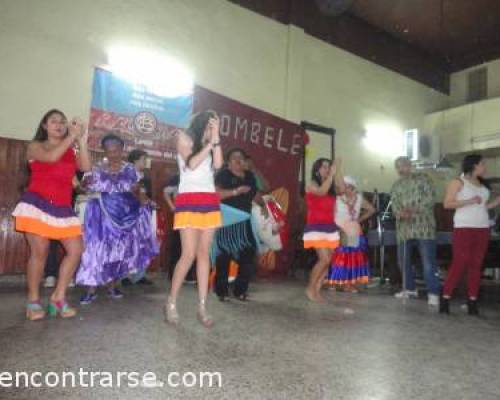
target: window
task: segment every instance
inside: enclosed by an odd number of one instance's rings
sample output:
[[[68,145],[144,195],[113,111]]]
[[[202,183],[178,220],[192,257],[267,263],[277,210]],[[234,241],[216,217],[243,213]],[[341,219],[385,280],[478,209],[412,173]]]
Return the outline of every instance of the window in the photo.
[[[468,73],[468,92],[467,101],[470,102],[481,100],[487,98],[487,68],[482,68],[476,69]]]

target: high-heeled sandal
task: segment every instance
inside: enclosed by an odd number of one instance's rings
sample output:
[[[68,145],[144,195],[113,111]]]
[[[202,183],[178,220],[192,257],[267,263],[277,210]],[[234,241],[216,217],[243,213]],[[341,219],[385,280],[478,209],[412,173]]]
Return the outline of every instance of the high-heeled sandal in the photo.
[[[48,312],[49,316],[54,317],[69,318],[74,317],[77,313],[76,309],[69,306],[69,304],[64,300],[59,300],[61,301],[53,302],[51,301],[48,306]]]
[[[26,316],[27,320],[34,321],[39,320],[44,318],[46,314],[41,304],[40,300],[38,300],[31,302],[27,303],[26,308]]]
[[[170,297],[165,305],[164,311],[165,317],[166,322],[173,325],[178,325],[179,321],[179,316],[176,307],[176,303],[171,301]]]
[[[213,318],[209,315],[206,309],[206,300],[204,299],[199,302],[198,306],[197,317],[200,323],[206,328],[211,328],[214,324]]]

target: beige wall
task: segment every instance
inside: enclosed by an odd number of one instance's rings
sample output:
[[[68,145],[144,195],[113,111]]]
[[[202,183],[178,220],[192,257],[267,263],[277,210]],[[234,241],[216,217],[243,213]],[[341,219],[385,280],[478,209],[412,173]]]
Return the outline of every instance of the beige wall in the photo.
[[[422,128],[424,114],[448,106],[448,97],[402,76],[308,36],[298,28],[283,25],[222,0],[103,0],[99,1],[75,0],[0,0],[0,135],[29,139],[41,115],[50,107],[61,107],[67,114],[88,116],[93,66],[105,63],[107,50],[114,44],[128,44],[168,52],[192,68],[199,84],[227,96],[297,122],[303,120],[337,128],[337,153],[345,159],[346,172],[357,177],[366,189],[387,190],[395,177],[392,167],[393,154],[382,155],[363,146],[361,142],[362,133],[370,126],[376,128],[382,142],[389,142],[386,131],[400,132],[409,128]]]
[[[441,150],[445,154],[455,155],[455,158],[461,158],[463,153],[478,152],[485,155],[488,168],[488,174],[491,178],[500,176],[500,138],[491,139],[491,135],[500,135],[500,59],[464,70],[451,75],[450,108],[432,113],[425,117],[426,131],[441,136]],[[488,98],[480,101],[467,103],[467,75],[470,71],[487,66],[488,72]]]
[[[475,69],[486,67],[488,76],[487,97],[492,98],[500,96],[500,60],[495,60],[484,64],[476,66],[451,74],[450,79],[450,105],[454,107],[465,104],[467,101],[467,74]]]
[[[126,44],[147,47],[172,54],[193,69],[198,83],[229,96],[279,114],[283,113],[284,106],[287,32],[284,26],[247,11],[223,0],[140,0],[123,1],[115,0],[90,1],[84,0],[15,0],[0,0],[0,94],[0,127],[2,135],[29,138],[39,117],[49,106],[59,106],[69,114],[88,115],[93,66],[105,63],[107,49],[114,45]]]
[[[394,135],[401,134],[403,130],[412,128],[423,129],[424,114],[447,105],[447,97],[411,80],[309,36],[305,36],[304,57],[305,63],[304,68],[302,118],[337,128],[337,155],[345,159],[345,172],[356,177],[361,184],[364,190],[387,190],[396,177],[393,168],[393,160],[398,155],[394,152],[383,153],[366,147],[361,142],[364,131],[374,129],[380,133],[381,147],[391,147],[391,142],[395,140]]]

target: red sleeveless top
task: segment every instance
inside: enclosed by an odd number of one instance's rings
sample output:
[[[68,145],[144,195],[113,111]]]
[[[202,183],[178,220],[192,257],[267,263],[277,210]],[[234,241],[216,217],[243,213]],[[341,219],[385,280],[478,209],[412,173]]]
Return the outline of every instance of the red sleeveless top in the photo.
[[[59,206],[67,206],[71,207],[72,193],[72,180],[77,170],[77,164],[74,150],[70,147],[59,160],[54,163],[37,161],[30,161],[30,167],[31,171],[30,182],[27,191],[37,194],[52,204]]]
[[[336,196],[326,195],[318,195],[308,192],[305,194],[305,198],[307,207],[307,218],[306,223],[307,225],[326,224],[334,224],[334,216],[336,200]]]

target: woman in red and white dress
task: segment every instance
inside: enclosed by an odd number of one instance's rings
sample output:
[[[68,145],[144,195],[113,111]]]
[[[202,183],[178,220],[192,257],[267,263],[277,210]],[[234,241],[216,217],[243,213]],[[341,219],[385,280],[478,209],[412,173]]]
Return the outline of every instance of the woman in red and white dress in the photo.
[[[345,186],[345,193],[337,198],[335,219],[337,224],[341,229],[341,245],[335,252],[332,258],[332,265],[329,271],[327,279],[327,283],[333,286],[338,286],[349,292],[358,292],[356,285],[369,283],[370,275],[370,267],[367,254],[368,248],[368,244],[366,239],[362,234],[361,224],[372,216],[376,211],[372,204],[365,199],[362,194],[358,192],[356,180],[347,176],[344,178]]]
[[[332,162],[325,158],[320,158],[313,163],[311,181],[307,187],[305,197],[307,208],[307,216],[303,239],[305,249],[311,248],[316,250],[317,261],[311,271],[307,288],[305,294],[310,301],[323,303],[325,301],[320,292],[331,261],[334,250],[338,247],[340,242],[339,229],[335,222],[334,216],[337,196],[345,191],[343,177],[340,169],[340,161]]]

